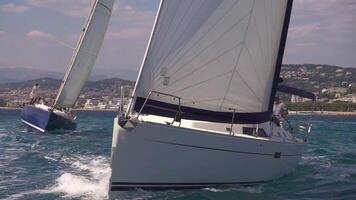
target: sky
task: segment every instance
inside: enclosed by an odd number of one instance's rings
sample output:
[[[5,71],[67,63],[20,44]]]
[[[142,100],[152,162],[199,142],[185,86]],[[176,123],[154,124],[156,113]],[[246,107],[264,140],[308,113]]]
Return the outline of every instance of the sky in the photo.
[[[0,0],[0,68],[10,68],[21,67],[50,70],[63,73],[66,69],[91,7],[93,0]],[[300,64],[307,63],[337,65],[344,67],[356,67],[356,0],[294,0],[293,8],[284,59],[284,64]],[[141,64],[159,3],[159,0],[116,0],[110,23],[96,65],[104,69],[127,69],[138,70]]]

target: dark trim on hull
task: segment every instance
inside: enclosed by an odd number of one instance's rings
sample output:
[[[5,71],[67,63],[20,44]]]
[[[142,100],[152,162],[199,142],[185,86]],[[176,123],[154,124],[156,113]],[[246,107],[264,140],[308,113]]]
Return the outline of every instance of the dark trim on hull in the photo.
[[[21,117],[24,122],[25,123],[33,128],[34,128],[41,131],[41,132],[50,131],[61,129],[66,130],[75,130],[77,124],[73,121],[57,114],[52,111],[48,111],[34,106],[27,106],[22,109]]]
[[[274,101],[276,95],[278,84],[281,80],[280,76],[280,72],[282,67],[282,63],[284,54],[285,47],[288,31],[291,13],[292,10],[293,0],[287,0],[287,4],[286,9],[281,36],[278,53],[275,71],[274,76],[269,104],[269,111],[273,111],[273,107]]]
[[[110,190],[113,191],[124,191],[140,189],[147,190],[177,190],[196,189],[200,189],[210,187],[216,187],[226,185],[238,185],[247,186],[266,183],[271,182],[271,180],[266,180],[268,181],[262,181],[240,182],[229,182],[201,183],[146,183],[124,182],[113,182],[112,181]]]
[[[135,102],[134,109],[137,113],[140,111],[142,106],[145,105],[140,113],[156,115],[167,117],[172,117],[172,118],[176,116],[179,110],[179,106],[178,105],[162,102],[156,100],[148,99],[146,102],[146,98],[141,97],[137,96]],[[192,120],[207,121],[221,123],[231,123],[233,115],[233,112],[219,112],[201,109],[190,107],[185,106],[181,106],[181,118],[184,119]],[[243,124],[256,124],[265,122],[270,120],[272,112],[269,111],[265,112],[243,113],[235,112],[234,123]]]
[[[194,148],[211,150],[229,152],[233,153],[248,154],[266,156],[270,156],[275,157],[276,153],[279,153],[279,157],[286,156],[301,156],[301,154],[282,154],[281,152],[267,153],[248,152],[244,151],[239,151],[227,149],[214,148],[210,147],[197,146],[193,145],[176,143],[172,142],[161,141],[155,140],[148,140],[150,141],[159,143],[164,144],[179,146],[188,147]]]

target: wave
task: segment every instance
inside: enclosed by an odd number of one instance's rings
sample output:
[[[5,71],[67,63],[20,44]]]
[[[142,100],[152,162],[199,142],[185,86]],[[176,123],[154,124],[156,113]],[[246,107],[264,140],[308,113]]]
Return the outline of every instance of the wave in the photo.
[[[53,185],[51,185],[44,189],[23,192],[9,196],[6,200],[14,200],[23,198],[25,196],[29,196],[39,194],[58,194],[64,198],[68,198],[70,199],[74,198],[87,199],[96,199],[100,200],[108,198],[109,181],[111,173],[111,169],[109,163],[109,159],[105,157],[99,156],[72,156],[61,159],[66,164],[70,164],[71,169],[62,172],[58,178],[56,178]],[[44,157],[48,160],[52,160],[55,159],[51,156]]]

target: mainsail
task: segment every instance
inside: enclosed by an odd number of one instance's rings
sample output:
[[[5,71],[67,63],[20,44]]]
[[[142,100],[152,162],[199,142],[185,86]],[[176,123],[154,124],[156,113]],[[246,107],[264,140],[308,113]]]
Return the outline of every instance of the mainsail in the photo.
[[[113,6],[115,0],[95,0],[95,1],[91,10],[86,24],[70,63],[70,66],[66,73],[55,102],[54,106],[59,107],[70,107],[74,105],[83,87],[89,76],[94,64],[100,49],[107,29]]]
[[[270,106],[275,94],[275,77],[279,78],[279,69],[283,55],[285,39],[291,10],[292,0],[196,0],[162,0],[147,50],[135,88],[134,95],[133,110],[139,112],[174,117],[179,109],[182,118],[189,119],[222,122],[230,122],[234,115],[234,123],[258,123],[269,120],[271,112]]]

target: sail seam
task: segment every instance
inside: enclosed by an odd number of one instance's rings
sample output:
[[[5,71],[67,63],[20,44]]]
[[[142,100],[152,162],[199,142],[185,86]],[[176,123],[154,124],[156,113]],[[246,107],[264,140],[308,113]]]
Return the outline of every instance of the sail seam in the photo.
[[[111,15],[112,10],[107,6],[103,3],[99,1],[98,0],[98,4],[99,4],[108,10]]]
[[[242,19],[235,24],[226,31],[221,34],[218,38],[211,43],[205,48],[201,50],[198,54],[194,55],[189,61],[185,63],[172,74],[169,76],[172,76],[182,69],[187,66],[201,54],[205,52],[207,50],[223,37],[224,35],[230,31],[231,31],[232,28],[236,26],[245,19],[248,15],[242,17]],[[222,54],[212,59],[214,60],[220,57],[226,53],[227,52],[241,45],[243,43],[241,42],[240,42],[233,47],[229,49]],[[183,75],[184,78],[184,76],[188,76],[192,73],[190,72],[186,73],[188,74]],[[157,77],[159,77],[158,75]]]
[[[228,83],[227,90],[226,88],[225,94],[223,98],[224,99],[221,103],[220,106],[221,109],[222,107],[222,106],[224,102],[224,101],[225,100],[229,90],[230,90],[231,83],[234,76],[234,72],[236,71],[240,58],[241,54],[242,54],[243,48],[241,48],[241,49],[238,56],[234,67],[233,72]],[[252,13],[255,2],[255,0],[254,0],[250,11],[248,16],[249,16],[247,25],[244,35],[243,39],[243,43],[245,43],[246,35],[247,35],[247,31],[249,27],[250,22],[251,14]]]
[[[262,61],[261,64],[266,63],[266,59],[263,48],[262,49],[261,39],[262,41],[261,36],[258,29],[256,17],[254,14],[254,13],[253,11],[252,16],[254,20],[254,23],[255,25],[258,38],[258,43],[260,48],[258,49],[260,49]],[[263,68],[262,66],[264,74],[266,74],[266,70],[264,66]],[[258,75],[256,71],[257,76],[259,76],[259,73]],[[249,52],[250,54],[250,51]],[[251,54],[250,55],[251,57]]]
[[[229,52],[238,47],[242,45],[242,43],[239,43],[237,44],[231,48],[226,50],[221,54],[214,58],[210,60],[204,64],[197,68],[185,75],[184,75],[179,79],[171,83],[170,86],[171,86],[186,78],[191,76],[194,73],[202,69],[204,69],[208,66],[207,65],[217,60],[224,55]],[[156,85],[157,87],[160,85]]]
[[[168,29],[163,33],[160,32],[156,35],[161,34],[163,35],[162,41],[161,39],[163,45],[164,44],[165,44],[167,36],[170,30],[170,28],[166,28]],[[176,12],[175,11],[174,16],[172,16],[169,22],[170,26],[171,25],[173,20],[176,16],[178,12]],[[157,55],[162,55],[162,51],[163,52],[166,50],[162,48],[159,50],[162,50],[158,53],[157,54]],[[177,5],[178,10],[181,4],[181,1],[179,1]],[[151,73],[155,70],[153,69],[149,70],[151,71]],[[158,43],[154,44],[157,46]],[[152,62],[154,65],[155,59],[154,62]],[[163,56],[159,57],[161,58]],[[160,60],[158,59],[157,59],[158,61]],[[168,11],[168,8],[167,9]]]
[[[184,30],[178,38],[176,42],[174,44],[172,47],[173,49],[173,46],[175,46],[178,42],[188,29],[189,26],[190,28],[191,23],[195,20],[190,20]],[[157,73],[161,67],[160,65],[169,59],[167,58],[169,57],[165,58],[159,65],[156,66],[158,67],[154,67],[153,72],[153,74]],[[204,1],[196,10],[197,11],[201,8],[204,3],[208,1]],[[170,56],[172,51],[172,50],[172,48],[169,53]],[[182,48],[181,46],[180,50],[178,50],[179,53]]]
[[[171,92],[171,94],[176,94],[176,93],[192,87],[194,87],[201,84],[214,79],[221,77],[232,72],[231,69],[230,71],[222,73],[217,75],[204,80],[192,85],[190,85],[181,89],[179,89],[175,91]]]
[[[263,85],[261,80],[259,76],[256,68],[256,64],[252,58],[251,52],[250,51],[247,45],[246,44],[244,45],[246,49],[248,54],[254,70],[255,71],[256,77],[259,83],[261,88],[263,88]]]
[[[232,73],[236,73],[240,78],[243,82],[249,89],[254,95],[257,99],[258,101],[259,99],[260,103],[263,103],[261,99],[260,98],[256,93],[250,86],[248,83],[238,71],[237,70]]]
[[[154,74],[160,69],[160,65],[167,59],[167,57],[164,59],[151,70],[152,74]],[[188,25],[183,32],[177,39],[174,44],[173,44],[169,50],[169,53],[166,55],[171,55],[171,53],[173,49],[173,48],[177,43],[183,34],[187,29]],[[190,10],[188,9],[186,10],[185,11],[185,12],[183,16],[180,20],[178,24],[175,28],[175,32],[174,30],[175,33],[177,29],[177,26],[178,28],[187,16],[187,12]],[[161,52],[160,51],[161,56],[156,60],[160,61],[163,56],[163,54],[162,52],[165,52],[165,49],[162,48]],[[190,8],[193,1],[190,1],[190,3],[188,7]],[[175,14],[176,17],[177,13],[177,11]],[[169,32],[168,30],[167,32]],[[190,22],[191,24],[191,21]],[[165,38],[166,40],[166,37]]]
[[[229,10],[228,12],[227,12],[212,25],[207,32],[202,35],[195,43],[191,45],[191,47],[186,50],[181,57],[175,59],[177,60],[171,65],[172,62],[168,63],[167,66],[173,66],[183,57],[205,37],[216,25],[230,13],[232,9],[238,2],[236,2]],[[247,14],[246,16],[244,16],[229,29],[223,33],[215,40],[211,43],[205,48],[196,55],[189,61],[182,66],[178,68],[175,72],[170,75],[171,76],[172,76],[182,69],[199,55],[202,53],[211,46],[232,28],[242,22],[244,18],[248,16]],[[160,77],[158,76],[154,78],[156,79]],[[177,52],[180,53],[180,52],[181,51]]]

